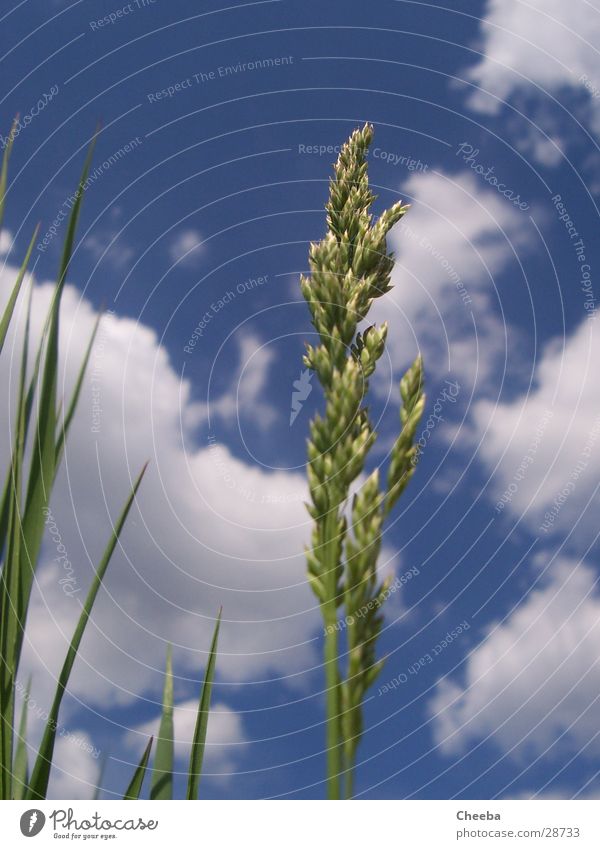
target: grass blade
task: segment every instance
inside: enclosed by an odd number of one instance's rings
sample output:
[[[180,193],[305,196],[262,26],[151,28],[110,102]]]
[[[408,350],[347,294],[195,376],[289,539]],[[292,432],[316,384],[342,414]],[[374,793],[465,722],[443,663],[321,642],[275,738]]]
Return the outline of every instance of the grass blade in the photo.
[[[19,418],[22,406],[24,402],[24,444],[26,439],[29,416],[33,400],[28,397],[23,399],[24,386],[26,378],[31,316],[33,287],[33,281],[29,291],[26,315],[21,362],[21,372],[19,390],[19,396],[17,400],[17,421],[14,433],[19,434]],[[0,557],[4,552],[7,538],[12,482],[12,465],[9,465],[0,507]],[[40,354],[38,350],[38,367]],[[16,441],[13,453],[16,449]]]
[[[51,766],[60,706],[93,605],[130,509],[146,469],[147,463],[143,468],[136,481],[113,531],[112,535],[99,564],[86,599],[59,677],[56,693],[51,707],[28,790],[28,798],[33,799],[45,798]]]
[[[58,286],[60,290],[64,284],[72,256],[73,248],[81,206],[85,189],[85,185],[90,169],[98,134],[96,131],[89,146],[79,182],[75,201],[70,215],[64,243],[58,278]]]
[[[0,515],[0,542],[6,551],[0,590],[0,791],[3,798],[10,798],[13,761],[12,757],[14,718],[14,683],[19,661],[35,566],[41,545],[44,527],[44,509],[48,504],[57,464],[55,439],[57,415],[56,407],[60,298],[72,252],[82,196],[94,146],[92,141],[81,176],[78,194],[70,216],[60,265],[58,282],[50,310],[37,420],[36,441],[33,449],[24,511],[21,500],[25,430],[33,404],[36,384],[32,383],[29,393],[25,393],[26,362],[28,345],[28,326],[23,348],[23,361],[14,452]],[[5,152],[0,180],[0,218],[4,209],[8,162],[13,136]],[[9,302],[9,310],[1,326],[4,336],[15,305]]]
[[[144,779],[153,741],[153,738],[150,738],[140,762],[124,795],[124,800],[138,800],[141,792]]]
[[[65,441],[78,404],[84,377],[85,375],[102,315],[101,312],[97,318],[91,335],[86,350],[78,375],[71,400],[67,409],[59,434],[56,446],[56,461],[57,469],[60,462]]]
[[[16,601],[19,597],[22,577],[21,558],[22,528],[21,504],[22,500],[22,479],[23,457],[25,448],[26,382],[31,301],[31,294],[28,306],[22,355],[15,432],[15,441],[7,483],[6,557],[2,567],[0,593],[0,761],[1,770],[0,787],[3,800],[12,797],[13,738],[14,722],[14,688],[20,653],[24,623],[23,617]]]
[[[16,302],[22,285],[32,252],[39,230],[39,224],[35,229],[24,260],[18,273],[17,278],[1,320],[0,321],[0,353],[2,351]]]
[[[167,651],[166,669],[164,686],[162,714],[155,754],[150,795],[150,799],[173,799],[173,764],[174,742],[173,700],[172,648],[169,644]]]
[[[11,484],[9,510],[7,556],[3,565],[0,610],[1,615],[0,630],[0,762],[2,769],[0,779],[1,799],[12,799],[13,730],[14,726],[14,685],[18,663],[17,643],[19,630],[22,626],[13,599],[17,597],[19,585],[19,568],[21,535],[20,512],[22,447],[17,443],[11,468]]]
[[[34,571],[41,545],[44,529],[44,511],[48,505],[57,467],[56,441],[57,421],[57,384],[60,300],[71,257],[82,199],[95,143],[95,136],[89,148],[80,179],[76,200],[71,211],[59,271],[58,281],[50,309],[45,356],[40,390],[38,416],[31,462],[23,522],[24,554],[20,569],[22,577],[17,607],[24,627],[24,623],[29,603]]]
[[[29,779],[28,776],[28,759],[26,738],[27,736],[27,717],[29,697],[31,685],[31,679],[30,677],[25,691],[23,702],[13,769],[13,799],[20,799],[24,798]]]
[[[222,613],[222,607],[218,615],[211,645],[203,684],[200,699],[190,758],[188,777],[187,800],[196,800],[198,796],[199,783],[201,775],[209,715],[211,694],[215,669],[217,645]]]
[[[44,343],[49,325],[51,312],[49,312],[46,319],[41,340],[39,344],[25,400],[24,417],[24,444],[27,444],[29,425],[35,397],[35,392],[38,380]],[[11,490],[12,470],[9,466],[0,508],[0,552],[4,552],[7,532]],[[23,353],[26,358],[29,347],[29,333],[32,297],[34,288],[33,281],[30,289],[26,324],[25,328]],[[17,403],[19,410],[21,401]]]
[[[5,146],[0,175],[0,232],[2,231],[2,227],[4,216],[6,192],[8,173],[8,167],[13,145],[15,135],[15,131],[19,120],[19,115],[17,115],[13,122],[6,147]]]

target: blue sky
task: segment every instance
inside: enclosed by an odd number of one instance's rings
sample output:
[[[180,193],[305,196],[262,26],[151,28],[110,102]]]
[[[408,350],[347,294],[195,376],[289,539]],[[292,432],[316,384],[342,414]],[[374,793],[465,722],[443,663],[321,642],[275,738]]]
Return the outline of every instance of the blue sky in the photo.
[[[401,0],[305,2],[290,0],[231,4],[176,2],[21,2],[2,11],[3,136],[17,112],[23,121],[14,150],[5,235],[3,276],[7,282],[38,220],[36,320],[40,327],[65,227],[42,242],[73,192],[89,139],[102,122],[63,312],[64,387],[69,389],[98,309],[107,308],[52,511],[83,590],[130,481],[148,457],[151,468],[84,645],[65,712],[53,793],[88,796],[105,756],[104,796],[119,793],[158,714],[166,643],[174,642],[180,737],[188,733],[215,612],[223,603],[224,619],[204,794],[217,797],[323,796],[323,706],[319,616],[305,581],[302,548],[309,536],[303,477],[307,423],[322,401],[315,387],[290,427],[292,394],[311,327],[298,285],[309,242],[322,237],[327,186],[336,147],[365,120],[376,126],[369,164],[378,212],[402,197],[413,207],[389,238],[396,255],[393,292],[374,306],[375,318],[390,321],[388,353],[372,392],[372,412],[380,431],[374,462],[383,464],[398,426],[398,378],[421,349],[429,381],[422,461],[386,536],[382,568],[399,576],[417,570],[390,601],[381,647],[390,658],[369,700],[356,789],[363,798],[473,798],[593,795],[598,789],[597,655],[599,610],[597,532],[600,413],[593,367],[600,351],[595,323],[600,107],[598,3],[512,0],[441,5]],[[40,705],[45,703],[77,609],[58,584],[53,540],[49,536],[39,577],[26,660]],[[2,412],[2,450],[6,450],[10,414]],[[2,380],[14,380],[6,361]]]

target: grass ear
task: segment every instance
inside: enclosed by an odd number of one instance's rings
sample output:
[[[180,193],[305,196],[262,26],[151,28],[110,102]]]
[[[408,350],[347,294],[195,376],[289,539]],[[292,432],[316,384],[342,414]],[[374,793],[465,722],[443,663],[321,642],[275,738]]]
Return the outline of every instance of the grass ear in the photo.
[[[416,457],[413,438],[424,406],[421,361],[418,357],[400,385],[403,399],[402,430],[393,452],[387,493],[380,488],[378,469],[371,473],[353,500],[351,524],[346,513],[353,486],[363,472],[377,435],[365,403],[369,382],[386,347],[387,324],[358,329],[368,315],[374,300],[390,290],[394,256],[387,250],[386,235],[408,210],[408,206],[397,202],[374,220],[370,210],[375,198],[369,184],[367,154],[373,138],[373,126],[356,129],[342,147],[336,163],[327,204],[327,233],[320,242],[311,244],[309,255],[310,276],[301,275],[300,285],[319,338],[318,346],[307,346],[304,364],[316,373],[325,395],[325,412],[311,420],[307,471],[311,501],[308,510],[314,521],[311,549],[307,552],[308,580],[318,599],[325,624],[324,656],[327,696],[327,797],[338,800],[342,794],[341,777],[345,776],[345,795],[351,796],[356,750],[363,732],[363,706],[365,694],[382,667],[376,659],[376,646],[383,620],[378,610],[385,599],[386,587],[378,582],[377,569],[384,519],[410,479]],[[338,610],[343,605],[347,626],[344,671],[340,659]]]

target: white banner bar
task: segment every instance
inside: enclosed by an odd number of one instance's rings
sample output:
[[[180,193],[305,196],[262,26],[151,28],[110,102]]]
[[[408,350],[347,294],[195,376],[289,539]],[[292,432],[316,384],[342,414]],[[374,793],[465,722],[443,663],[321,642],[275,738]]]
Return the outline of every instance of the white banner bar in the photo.
[[[317,849],[327,846],[342,846],[346,849],[372,849],[374,844],[408,849],[458,847],[573,847],[577,849],[598,849],[600,845],[600,803],[595,801],[504,801],[500,802],[386,801],[341,802],[285,801],[119,802],[56,801],[39,803],[3,802],[0,806],[0,829],[3,847],[27,845],[39,847],[66,844],[164,847],[168,849],[181,849],[185,847],[218,846],[227,849],[255,845],[261,849]]]

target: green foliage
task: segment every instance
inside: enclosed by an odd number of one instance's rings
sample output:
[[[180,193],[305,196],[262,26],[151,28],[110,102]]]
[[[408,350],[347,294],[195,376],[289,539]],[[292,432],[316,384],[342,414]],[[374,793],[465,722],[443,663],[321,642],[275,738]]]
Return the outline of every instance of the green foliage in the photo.
[[[114,529],[97,569],[86,599],[59,677],[55,696],[50,709],[38,755],[32,774],[27,795],[31,799],[45,799],[52,761],[59,711],[62,700],[93,605],[134,499],[146,469],[145,465],[135,483]]]
[[[26,739],[27,737],[27,716],[29,696],[31,685],[31,677],[24,694],[17,742],[14,760],[13,773],[13,798],[18,799],[23,799],[25,795],[29,781],[27,747]]]
[[[140,763],[136,769],[129,785],[124,795],[124,800],[138,800],[140,796],[152,747],[153,742],[153,738],[150,738],[142,756]]]
[[[325,395],[325,412],[311,420],[307,470],[311,501],[308,510],[314,522],[311,547],[307,552],[308,579],[319,601],[325,625],[325,667],[327,690],[328,797],[341,798],[341,775],[346,775],[346,795],[351,796],[356,749],[363,731],[362,707],[365,694],[381,670],[382,662],[376,660],[376,644],[383,622],[381,610],[389,586],[377,578],[377,560],[381,545],[384,520],[412,476],[418,455],[413,438],[424,407],[422,360],[418,357],[401,381],[402,429],[393,447],[385,491],[381,489],[378,470],[373,471],[352,499],[350,527],[346,513],[353,485],[361,475],[376,437],[365,402],[369,379],[385,349],[387,324],[359,329],[374,300],[389,291],[393,257],[387,250],[386,235],[409,208],[397,202],[374,222],[369,210],[375,198],[369,187],[366,156],[374,131],[369,124],[354,132],[343,148],[335,165],[326,209],[328,230],[322,241],[311,245],[309,254],[310,276],[301,278],[301,287],[319,338],[318,346],[309,345],[303,362],[317,374]],[[347,630],[347,672],[341,677],[337,621],[339,607],[343,605]]]
[[[154,758],[150,795],[150,799],[173,799],[174,760],[174,724],[173,720],[174,704],[172,660],[172,651],[169,645],[167,656],[162,710],[158,741]],[[190,751],[190,757],[187,778],[186,799],[191,800],[198,798],[199,782],[202,771],[203,761],[210,707],[211,694],[215,671],[218,639],[222,611],[219,611],[211,643],[205,675],[200,693],[196,723]],[[147,748],[147,754],[138,767],[130,786],[138,787],[138,794],[141,789],[141,784],[150,752]],[[133,783],[138,776],[139,786]]]
[[[81,203],[94,145],[94,139],[88,153],[67,227],[56,287],[31,374],[28,368],[29,331],[31,307],[31,289],[28,302],[17,399],[13,446],[0,506],[0,553],[2,557],[0,576],[0,798],[41,799],[46,795],[60,707],[92,607],[142,477],[143,471],[134,485],[99,565],[80,615],[62,670],[32,773],[29,779],[26,746],[25,705],[18,735],[15,735],[15,689],[33,582],[43,538],[45,516],[60,463],[65,440],[73,418],[93,341],[92,337],[65,417],[61,420],[62,402],[57,393],[59,324],[61,297],[73,250]],[[0,352],[3,346],[25,276],[36,236],[36,229],[0,321]],[[5,149],[0,180],[0,222],[4,213],[9,159],[13,141]],[[30,420],[37,398],[37,410],[34,437],[30,442],[30,457],[28,470],[26,460]]]
[[[26,725],[29,684],[26,691],[18,735],[15,735],[15,688],[34,577],[42,543],[46,513],[63,454],[66,439],[75,414],[100,319],[96,323],[79,370],[72,396],[61,418],[63,404],[57,392],[59,340],[60,303],[73,251],[84,189],[92,158],[96,138],[89,148],[68,223],[53,298],[30,375],[28,365],[29,335],[33,282],[29,293],[20,372],[12,453],[0,504],[0,554],[3,558],[0,573],[0,799],[44,799],[47,793],[61,704],[94,603],[147,466],[141,471],[115,525],[88,592],[63,665],[30,778],[27,758]],[[156,750],[150,795],[152,799],[173,798],[173,675],[169,650],[163,699],[163,711]],[[191,750],[187,798],[197,798],[204,751],[220,621],[220,613],[215,629],[199,703],[198,717]],[[0,321],[0,353],[3,347],[25,277],[37,234],[36,228]],[[150,740],[125,794],[126,800],[140,797],[152,747]],[[0,178],[0,226],[4,213],[9,159],[12,148],[12,135],[5,149]],[[24,469],[30,422],[34,409],[37,413],[33,438],[30,442],[29,469]]]
[[[163,707],[158,739],[154,761],[150,799],[173,799],[173,767],[174,745],[173,696],[172,647],[168,646],[165,679],[163,695]]]
[[[222,610],[220,610],[217,619],[211,645],[204,679],[200,695],[197,717],[191,750],[188,774],[187,800],[198,799],[199,782],[202,769],[210,706],[211,693],[215,670],[218,638],[221,620]]]

